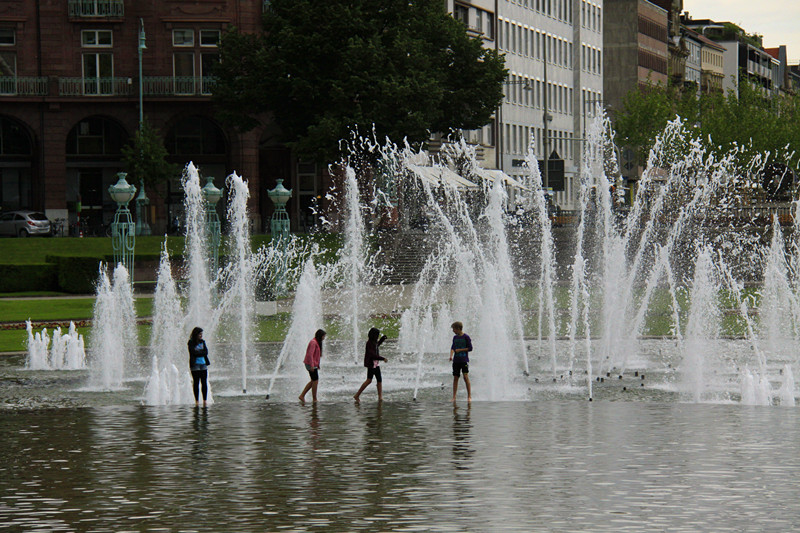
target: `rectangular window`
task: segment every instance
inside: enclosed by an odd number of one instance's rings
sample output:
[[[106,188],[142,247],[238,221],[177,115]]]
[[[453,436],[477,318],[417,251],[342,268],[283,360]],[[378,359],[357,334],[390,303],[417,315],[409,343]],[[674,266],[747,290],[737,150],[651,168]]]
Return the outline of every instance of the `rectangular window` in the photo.
[[[108,30],[82,30],[81,33],[82,47],[112,47],[112,31]]]
[[[454,7],[453,17],[461,22],[466,25],[468,25],[468,21],[469,11],[468,7],[462,5],[456,4]]]
[[[535,95],[536,101],[536,105],[537,109],[542,107],[543,92],[542,84],[543,85],[541,80],[537,80],[536,83],[536,90]]]
[[[511,150],[509,150],[513,153],[517,153],[518,141],[518,135],[517,126],[515,125],[513,126],[512,127],[512,133],[513,137],[512,139]]]
[[[485,21],[484,28],[484,33],[485,37],[492,40],[495,38],[494,33],[494,15],[488,12],[484,12]]]
[[[12,51],[8,51],[0,50],[0,78],[6,78],[4,79],[0,79],[0,94],[17,94],[16,65],[16,53]]]
[[[511,46],[509,49],[510,51],[515,52],[517,51],[516,46],[517,48],[517,25],[512,23],[511,28]]]
[[[528,28],[524,28],[524,53],[525,57],[530,55],[530,42],[529,35],[530,31]]]
[[[194,47],[194,30],[190,29],[174,29],[173,32],[173,46],[180,47]]]
[[[11,77],[16,76],[16,53],[12,51],[4,51],[0,50],[0,76],[4,76]],[[4,91],[0,87],[0,92]]]
[[[531,103],[531,80],[527,78],[526,77],[524,87],[523,85],[524,91],[524,105],[530,107]]]
[[[15,45],[15,33],[13,29],[5,28],[0,28],[0,46],[11,46]]]
[[[83,86],[84,94],[89,94],[108,95],[113,94],[114,87],[113,80],[113,54],[109,53],[91,53],[83,55]]]
[[[204,94],[211,94],[211,78],[214,66],[219,62],[219,53],[201,53],[201,73],[200,71],[202,87],[200,91]]]
[[[220,40],[220,30],[200,30],[200,46],[218,47]]]
[[[174,76],[174,94],[195,94],[195,89],[194,69],[195,61],[195,54],[192,52],[177,52],[173,54]]]

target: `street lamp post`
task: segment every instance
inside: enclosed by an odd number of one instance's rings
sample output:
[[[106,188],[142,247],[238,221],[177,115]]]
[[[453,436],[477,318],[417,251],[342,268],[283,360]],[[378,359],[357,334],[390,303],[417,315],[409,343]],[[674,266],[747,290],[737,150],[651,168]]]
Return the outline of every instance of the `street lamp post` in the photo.
[[[291,190],[287,189],[283,186],[283,179],[277,179],[277,183],[275,188],[267,191],[269,197],[275,206],[271,221],[271,234],[273,240],[278,239],[278,245],[281,249],[281,259],[276,281],[276,296],[282,296],[285,294],[286,256],[286,249],[290,232],[290,221],[285,207],[291,196]]]
[[[149,199],[146,195],[143,180],[140,180],[140,189],[135,201],[136,205],[136,235],[144,235],[146,236],[151,235],[151,229],[148,222],[147,206],[151,203]]]
[[[128,272],[131,283],[133,282],[134,250],[135,246],[135,227],[127,204],[135,197],[136,187],[126,181],[127,173],[119,172],[117,183],[109,187],[108,192],[113,201],[117,203],[117,208],[112,225],[112,246],[115,264],[123,264]]]
[[[145,41],[145,32],[142,18],[140,18],[140,28],[138,38],[138,57],[139,79],[139,128],[141,132],[143,121],[143,83],[142,58],[143,52],[146,48]]]
[[[209,238],[209,245],[211,249],[211,268],[212,276],[216,277],[218,267],[219,249],[221,238],[221,224],[216,209],[217,202],[222,198],[223,191],[215,186],[213,182],[214,178],[209,176],[207,179],[207,184],[203,187],[202,191],[206,201],[206,213],[205,220]]]

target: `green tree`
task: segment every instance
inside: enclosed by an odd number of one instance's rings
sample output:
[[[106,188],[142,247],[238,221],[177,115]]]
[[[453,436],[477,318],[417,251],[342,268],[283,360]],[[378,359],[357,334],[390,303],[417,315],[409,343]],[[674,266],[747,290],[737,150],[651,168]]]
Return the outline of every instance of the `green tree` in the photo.
[[[140,180],[144,182],[145,186],[152,191],[158,191],[159,186],[180,174],[180,166],[166,162],[168,154],[162,138],[157,130],[145,119],[142,126],[122,149],[123,161],[127,166],[129,175],[128,181],[133,184],[138,184]]]
[[[722,154],[737,145],[741,156],[753,156],[757,154],[769,154],[771,160],[787,163],[796,168],[800,154],[793,153],[787,147],[796,146],[800,141],[800,95],[785,94],[769,97],[746,80],[741,81],[738,96],[731,92],[726,95],[718,93],[697,95],[695,91],[684,91],[660,86],[632,91],[625,98],[623,108],[613,116],[618,145],[634,147],[641,157],[646,157],[656,138],[668,121],[680,116],[710,151]]]
[[[477,128],[487,123],[502,99],[502,83],[506,75],[503,58],[495,51],[483,48],[481,40],[467,36],[464,25],[445,13],[441,0],[420,0],[412,2],[388,2],[373,0],[272,0],[263,17],[264,33],[244,34],[234,29],[223,36],[214,95],[222,120],[241,129],[251,129],[259,123],[256,115],[268,113],[280,130],[280,139],[303,155],[327,161],[337,154],[339,140],[348,138],[352,127],[369,134],[373,129],[379,140],[387,137],[397,142],[406,139],[413,144],[425,142],[431,132]]]

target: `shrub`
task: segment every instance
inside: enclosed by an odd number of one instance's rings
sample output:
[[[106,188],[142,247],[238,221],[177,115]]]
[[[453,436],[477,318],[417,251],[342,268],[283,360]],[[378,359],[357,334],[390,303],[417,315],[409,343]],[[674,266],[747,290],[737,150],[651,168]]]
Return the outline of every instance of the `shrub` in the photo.
[[[47,261],[55,264],[57,269],[58,283],[58,287],[60,291],[76,294],[92,294],[95,290],[95,285],[98,275],[99,258],[93,257],[47,256]]]
[[[54,291],[58,290],[58,282],[56,265],[45,263],[40,264],[0,264],[0,292],[20,292],[43,291]]]

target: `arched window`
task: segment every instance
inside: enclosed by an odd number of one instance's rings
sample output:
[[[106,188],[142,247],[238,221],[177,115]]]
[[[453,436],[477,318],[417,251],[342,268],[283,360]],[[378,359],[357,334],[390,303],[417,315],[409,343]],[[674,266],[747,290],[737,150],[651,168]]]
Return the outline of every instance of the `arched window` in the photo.
[[[212,120],[202,116],[192,116],[183,119],[176,123],[169,131],[166,137],[165,144],[169,154],[176,156],[182,156],[186,158],[207,155],[225,155],[227,151],[227,145],[224,133]]]
[[[10,118],[0,116],[0,156],[31,156],[33,152],[31,140],[25,127],[22,123]]]
[[[32,208],[32,184],[31,173],[33,153],[33,143],[26,127],[21,122],[8,117],[0,116],[0,206],[4,210],[11,210],[27,208]]]
[[[81,120],[72,129],[67,136],[66,155],[71,156],[120,156],[122,147],[128,141],[128,136],[124,129],[115,121],[99,116],[93,116]]]
[[[65,197],[71,223],[79,220],[84,235],[104,235],[106,226],[110,223],[116,206],[110,198],[107,191],[109,186],[116,182],[116,174],[123,168],[121,149],[128,141],[129,135],[119,122],[110,118],[95,115],[84,118],[77,122],[67,135],[66,146],[67,168],[66,192]]]

